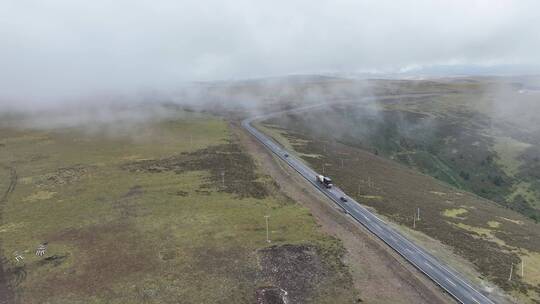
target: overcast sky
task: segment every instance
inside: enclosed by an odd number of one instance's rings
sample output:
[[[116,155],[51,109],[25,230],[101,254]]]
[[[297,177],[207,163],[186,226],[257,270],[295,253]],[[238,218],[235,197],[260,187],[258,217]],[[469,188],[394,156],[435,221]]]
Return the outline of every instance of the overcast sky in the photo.
[[[0,106],[23,100],[35,102],[67,98],[81,94],[136,90],[143,88],[166,88],[184,81],[251,78],[297,73],[388,71],[406,70],[412,67],[435,64],[515,64],[540,65],[540,1],[463,0],[433,1],[291,0],[251,1],[199,0],[2,0],[0,4]]]

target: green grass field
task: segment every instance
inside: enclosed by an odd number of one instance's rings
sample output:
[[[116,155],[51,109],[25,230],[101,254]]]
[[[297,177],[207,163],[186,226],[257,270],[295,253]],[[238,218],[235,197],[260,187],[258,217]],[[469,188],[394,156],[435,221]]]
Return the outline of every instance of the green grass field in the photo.
[[[256,303],[256,290],[261,287],[278,285],[289,290],[291,298],[312,303],[352,302],[354,294],[349,292],[352,284],[347,270],[340,260],[343,249],[340,242],[321,233],[308,211],[281,194],[268,176],[262,175],[238,145],[224,120],[192,113],[189,117],[141,125],[129,131],[84,133],[84,129],[75,128],[43,131],[0,128],[0,187],[7,190],[11,180],[10,168],[16,170],[16,187],[3,204],[0,236],[5,268],[16,303]],[[284,244],[300,245],[299,254],[319,257],[319,263],[301,265],[316,274],[310,281],[294,274],[281,281],[259,260],[288,259]],[[266,242],[265,215],[269,215],[271,245]],[[45,256],[37,256],[34,252],[41,243],[48,243]],[[270,253],[261,254],[260,249],[276,246]],[[16,255],[22,256],[25,260],[15,261]],[[301,280],[303,289],[296,288]]]

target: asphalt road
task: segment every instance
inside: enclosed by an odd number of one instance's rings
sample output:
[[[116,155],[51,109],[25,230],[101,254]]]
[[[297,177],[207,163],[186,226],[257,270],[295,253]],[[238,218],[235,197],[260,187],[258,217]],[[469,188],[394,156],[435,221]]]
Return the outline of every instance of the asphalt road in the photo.
[[[293,156],[291,152],[286,150],[267,136],[252,126],[252,122],[287,113],[300,112],[324,105],[318,104],[311,106],[303,107],[290,110],[261,115],[243,120],[241,125],[255,137],[267,148],[311,183],[315,188],[323,193],[353,218],[369,230],[419,270],[441,287],[459,302],[466,304],[493,304],[494,302],[476,288],[472,284],[431,255],[419,246],[409,240],[341,190],[335,186],[330,189],[326,189],[317,182],[315,178],[318,174],[299,159]],[[373,100],[375,97],[365,97],[364,101]],[[342,202],[339,197],[345,197],[348,201]]]

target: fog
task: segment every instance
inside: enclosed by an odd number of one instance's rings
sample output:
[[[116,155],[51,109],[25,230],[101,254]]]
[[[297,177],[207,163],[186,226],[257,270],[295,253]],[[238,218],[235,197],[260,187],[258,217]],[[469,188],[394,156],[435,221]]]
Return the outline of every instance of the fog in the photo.
[[[170,91],[189,82],[244,79],[295,74],[349,74],[370,72],[381,73],[406,72],[439,65],[452,66],[536,66],[540,64],[540,35],[537,27],[540,16],[540,1],[342,1],[265,1],[175,1],[171,0],[153,1],[3,0],[0,12],[0,109],[38,109],[66,103],[98,103],[101,96],[122,96],[130,98],[148,90]]]

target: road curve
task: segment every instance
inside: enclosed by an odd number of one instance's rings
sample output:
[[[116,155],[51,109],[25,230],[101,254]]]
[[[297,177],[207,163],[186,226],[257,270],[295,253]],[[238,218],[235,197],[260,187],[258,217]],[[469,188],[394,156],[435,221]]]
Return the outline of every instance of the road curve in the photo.
[[[328,190],[316,182],[315,177],[318,173],[309,167],[288,151],[251,125],[254,121],[263,120],[275,116],[287,113],[299,113],[317,107],[325,106],[323,103],[309,106],[252,117],[242,121],[242,126],[268,149],[276,155],[307,180],[318,190],[323,193],[354,219],[374,234],[453,297],[459,302],[465,304],[494,304],[495,302],[482,293],[469,282],[463,278],[455,271],[446,266],[422,248],[409,240],[400,233],[393,229],[386,223],[341,190],[335,186]],[[377,97],[365,97],[362,101],[373,100]],[[346,202],[341,201],[340,197],[348,198]]]

